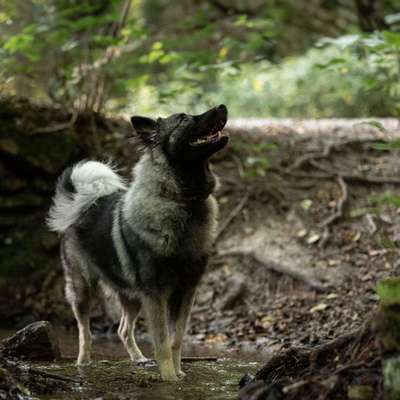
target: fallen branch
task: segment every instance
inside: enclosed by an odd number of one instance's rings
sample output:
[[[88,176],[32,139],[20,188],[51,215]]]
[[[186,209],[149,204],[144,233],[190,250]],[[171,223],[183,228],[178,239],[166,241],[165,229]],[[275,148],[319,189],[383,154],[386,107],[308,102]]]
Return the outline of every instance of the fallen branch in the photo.
[[[67,382],[77,383],[81,383],[81,382],[75,379],[61,375],[56,374],[43,371],[30,367],[27,368],[23,367],[18,367],[21,371],[29,373],[33,375],[36,375],[41,376],[45,378],[64,381]]]
[[[316,277],[311,275],[307,273],[276,262],[275,261],[266,259],[255,252],[257,251],[245,248],[237,247],[226,250],[222,250],[218,251],[217,255],[222,257],[231,256],[239,256],[250,257],[267,268],[275,272],[282,274],[287,275],[294,279],[299,281],[316,290],[323,292],[327,290],[331,285],[325,284]]]
[[[229,214],[223,223],[222,223],[220,228],[217,233],[215,238],[215,242],[218,242],[217,241],[222,234],[240,212],[246,204],[251,194],[247,193],[245,195],[236,206]]]

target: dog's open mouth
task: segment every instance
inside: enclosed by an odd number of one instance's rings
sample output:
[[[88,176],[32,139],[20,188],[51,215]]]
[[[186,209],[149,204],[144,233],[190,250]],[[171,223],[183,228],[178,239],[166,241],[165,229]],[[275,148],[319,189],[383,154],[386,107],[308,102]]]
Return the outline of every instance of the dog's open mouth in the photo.
[[[221,138],[228,136],[222,132],[222,130],[225,126],[226,120],[224,121],[219,121],[209,132],[191,140],[190,140],[189,144],[192,146],[198,146],[205,145],[213,143],[215,143],[221,140]]]

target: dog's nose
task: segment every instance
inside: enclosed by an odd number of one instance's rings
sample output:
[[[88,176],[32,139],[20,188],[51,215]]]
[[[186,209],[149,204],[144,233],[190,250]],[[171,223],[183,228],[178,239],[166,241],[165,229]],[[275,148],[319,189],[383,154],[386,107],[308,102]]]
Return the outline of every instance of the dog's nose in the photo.
[[[225,105],[223,104],[222,104],[218,106],[218,110],[221,111],[225,112],[226,114],[227,110],[227,109]]]

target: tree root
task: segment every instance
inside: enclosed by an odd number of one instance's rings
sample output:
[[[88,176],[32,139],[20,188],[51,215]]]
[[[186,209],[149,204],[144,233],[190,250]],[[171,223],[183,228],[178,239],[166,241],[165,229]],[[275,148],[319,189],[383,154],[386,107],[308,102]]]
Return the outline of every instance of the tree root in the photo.
[[[310,398],[331,399],[347,399],[348,390],[361,376],[373,392],[379,397],[382,390],[382,357],[380,347],[376,339],[374,330],[369,323],[362,328],[314,348],[290,348],[272,357],[249,383],[245,382],[239,394],[239,400],[259,400],[267,398],[291,399],[306,399]]]
[[[229,214],[225,220],[221,225],[221,226],[216,235],[215,239],[215,243],[216,243],[223,233],[236,217],[241,211],[244,207],[249,199],[250,195],[249,193],[246,193],[236,206]]]
[[[337,207],[336,212],[331,215],[320,223],[320,227],[326,227],[331,224],[335,221],[343,216],[343,208],[348,198],[348,193],[347,186],[344,180],[340,175],[337,179],[337,180],[340,186],[342,193],[341,197],[340,198],[337,203]]]
[[[325,292],[331,285],[323,282],[316,277],[300,270],[291,267],[286,265],[280,264],[272,260],[267,259],[252,249],[246,248],[236,247],[230,249],[218,251],[217,255],[222,257],[231,256],[239,256],[250,257],[267,268],[275,272],[285,275],[287,275],[294,279],[299,281],[316,290],[321,292]]]
[[[335,176],[341,176],[344,180],[348,181],[365,182],[372,184],[400,184],[400,178],[387,176],[378,176],[364,175],[352,173],[345,171],[332,168],[319,162],[315,160],[309,160],[310,164],[322,171],[329,173],[330,177]]]

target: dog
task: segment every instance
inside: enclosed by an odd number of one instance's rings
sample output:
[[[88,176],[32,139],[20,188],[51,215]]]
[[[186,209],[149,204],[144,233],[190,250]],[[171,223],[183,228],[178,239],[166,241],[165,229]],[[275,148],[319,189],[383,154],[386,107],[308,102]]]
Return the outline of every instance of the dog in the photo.
[[[216,179],[210,167],[209,158],[227,145],[229,137],[221,132],[227,121],[227,109],[223,104],[199,115],[177,114],[155,120],[140,116],[131,117],[131,122],[142,149],[142,155],[133,169],[133,180],[128,184],[118,175],[112,166],[95,161],[83,161],[65,170],[59,179],[47,222],[50,229],[61,235],[60,251],[65,280],[66,297],[72,308],[79,329],[79,351],[77,365],[90,364],[91,351],[90,312],[91,300],[100,286],[114,292],[121,306],[121,317],[118,333],[132,361],[141,363],[146,360],[135,341],[134,326],[140,311],[144,310],[162,380],[175,381],[185,375],[181,366],[182,341],[199,281],[205,270],[212,247],[217,225],[217,203],[212,194],[216,185]]]

